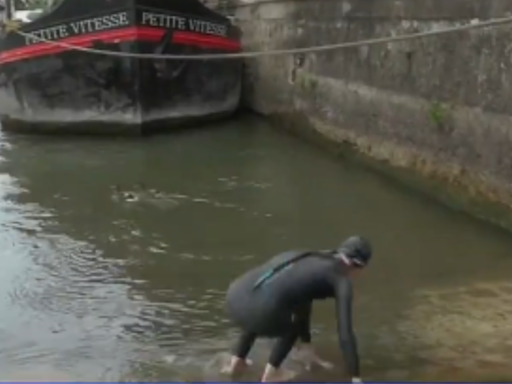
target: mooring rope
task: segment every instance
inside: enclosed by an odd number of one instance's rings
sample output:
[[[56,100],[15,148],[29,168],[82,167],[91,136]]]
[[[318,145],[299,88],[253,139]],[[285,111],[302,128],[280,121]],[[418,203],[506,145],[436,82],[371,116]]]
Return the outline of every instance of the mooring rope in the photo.
[[[17,28],[10,27],[10,29],[24,37],[56,46],[67,49],[102,55],[146,59],[169,60],[180,60],[187,59],[191,60],[220,59],[230,59],[251,58],[265,56],[287,55],[301,53],[311,53],[348,48],[398,42],[441,35],[451,33],[498,26],[512,23],[512,16],[502,18],[498,18],[480,22],[471,22],[465,25],[403,35],[378,38],[349,42],[306,47],[302,48],[282,49],[262,51],[254,51],[234,53],[210,54],[187,55],[135,53],[103,50],[81,47],[75,45],[44,39],[27,32],[21,31]]]

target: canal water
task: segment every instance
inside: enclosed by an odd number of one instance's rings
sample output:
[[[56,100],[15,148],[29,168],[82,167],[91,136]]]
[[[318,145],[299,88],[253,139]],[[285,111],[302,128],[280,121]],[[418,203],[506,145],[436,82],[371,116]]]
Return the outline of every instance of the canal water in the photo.
[[[351,234],[364,234],[374,242],[375,260],[356,283],[356,325],[365,380],[456,380],[510,378],[507,367],[512,345],[511,298],[512,236],[438,205],[370,171],[331,156],[292,137],[275,132],[258,119],[246,118],[210,128],[139,140],[71,139],[2,136],[0,152],[0,365],[1,379],[202,381],[225,379],[218,371],[236,334],[222,311],[225,288],[234,277],[276,253],[293,247],[329,249]],[[332,371],[307,370],[291,358],[286,365],[299,373],[298,380],[343,380],[342,358],[338,349],[332,303],[314,305],[314,342],[320,354],[337,365]],[[252,355],[254,365],[243,380],[257,380],[269,351],[269,342],[259,342]]]

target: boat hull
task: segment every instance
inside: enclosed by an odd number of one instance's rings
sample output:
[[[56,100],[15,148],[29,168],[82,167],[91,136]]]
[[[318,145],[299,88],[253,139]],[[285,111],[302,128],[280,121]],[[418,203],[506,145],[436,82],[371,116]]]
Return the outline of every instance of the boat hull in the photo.
[[[139,58],[137,54],[151,54],[155,55],[180,54],[230,53],[239,51],[240,32],[227,19],[208,10],[198,3],[191,9],[192,0],[187,3],[177,1],[143,0],[133,3],[122,0],[88,0],[87,4],[98,2],[109,4],[111,9],[101,8],[102,12],[78,10],[71,6],[58,9],[23,27],[30,37],[9,33],[0,44],[0,119],[4,130],[40,132],[87,133],[122,133],[141,134],[159,130],[191,125],[228,116],[236,111],[240,100],[242,65],[239,59],[203,60],[171,60]],[[90,49],[118,53],[114,55],[91,53]],[[42,42],[36,38],[43,38],[55,43]]]

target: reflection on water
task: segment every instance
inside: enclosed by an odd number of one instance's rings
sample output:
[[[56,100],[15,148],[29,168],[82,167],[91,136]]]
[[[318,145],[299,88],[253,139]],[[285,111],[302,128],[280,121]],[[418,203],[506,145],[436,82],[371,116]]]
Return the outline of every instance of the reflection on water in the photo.
[[[357,285],[357,326],[366,377],[389,380],[471,378],[488,369],[502,369],[510,352],[511,270],[511,237],[400,189],[374,174],[332,158],[292,138],[274,133],[258,120],[246,119],[206,130],[144,140],[96,140],[23,137],[1,137],[0,164],[0,243],[3,249],[0,270],[0,368],[2,379],[91,380],[223,380],[217,371],[236,333],[222,314],[224,290],[232,278],[278,251],[298,247],[324,248],[336,245],[346,236],[358,232],[372,238],[376,252],[375,262]],[[333,372],[304,371],[301,380],[341,380],[343,371],[337,345],[332,303],[321,303],[314,308],[315,340],[321,353],[339,365]],[[260,342],[253,354],[255,363],[246,379],[257,379],[268,354],[268,343]],[[304,369],[291,360],[286,364],[295,369]]]

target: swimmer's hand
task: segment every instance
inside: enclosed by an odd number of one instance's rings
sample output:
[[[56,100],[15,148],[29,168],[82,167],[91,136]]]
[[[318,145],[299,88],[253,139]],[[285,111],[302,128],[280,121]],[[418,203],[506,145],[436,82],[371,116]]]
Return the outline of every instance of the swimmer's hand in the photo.
[[[232,376],[237,375],[241,373],[248,367],[252,365],[252,361],[248,359],[243,360],[235,356],[232,356],[229,362],[224,365],[221,369],[221,373],[224,374]]]
[[[310,369],[313,364],[315,364],[325,369],[331,369],[335,366],[333,364],[320,358],[316,353],[312,345],[308,344],[303,344],[296,349],[295,358],[300,361],[306,365],[307,369]]]
[[[362,380],[359,378],[352,378],[352,383],[362,383]]]

